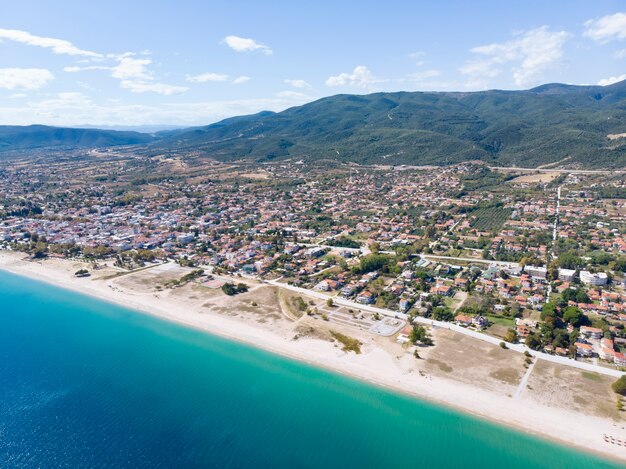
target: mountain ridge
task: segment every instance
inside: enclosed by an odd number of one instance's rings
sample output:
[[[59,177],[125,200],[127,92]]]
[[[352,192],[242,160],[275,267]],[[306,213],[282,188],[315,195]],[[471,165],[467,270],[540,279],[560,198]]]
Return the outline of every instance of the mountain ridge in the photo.
[[[481,160],[493,165],[531,167],[567,160],[570,165],[580,167],[626,167],[626,139],[609,139],[608,135],[626,133],[626,80],[609,86],[576,85],[549,83],[527,90],[493,90],[473,92],[382,92],[363,95],[342,94],[326,97],[279,112],[263,111],[255,114],[231,117],[209,125],[160,131],[153,134],[95,129],[77,129],[41,126],[0,126],[0,151],[53,147],[74,147],[134,145],[137,151],[149,155],[172,153],[203,155],[225,162],[244,161],[257,163],[288,160],[321,161],[332,160],[365,164],[447,165],[472,160]]]

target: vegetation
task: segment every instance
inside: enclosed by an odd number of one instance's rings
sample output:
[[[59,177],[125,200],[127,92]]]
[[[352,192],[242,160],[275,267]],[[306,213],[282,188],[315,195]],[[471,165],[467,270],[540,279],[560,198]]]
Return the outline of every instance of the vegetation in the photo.
[[[153,143],[155,154],[171,148],[199,148],[225,161],[238,160],[244,155],[247,159],[260,162],[288,159],[353,161],[359,163],[379,163],[381,155],[387,155],[386,164],[451,164],[477,159],[503,165],[532,167],[569,158],[569,163],[587,166],[622,167],[626,165],[626,143],[617,141],[607,144],[606,135],[623,131],[619,124],[626,118],[624,91],[626,84],[622,82],[606,87],[551,84],[525,91],[503,91],[495,90],[470,93],[377,93],[363,96],[349,95],[332,96],[278,113],[267,112],[234,118],[204,127],[163,133],[164,138]]]
[[[614,392],[623,396],[626,396],[626,375],[623,375],[611,385]]]
[[[419,325],[413,325],[410,335],[410,339],[413,344],[421,343],[427,346],[433,345],[432,338],[428,335],[426,330],[423,326]]]
[[[361,348],[362,343],[358,340],[354,338],[349,337],[343,334],[336,331],[330,331],[334,339],[343,344],[342,350],[348,352],[352,351],[357,354],[361,354]]]
[[[239,283],[235,286],[233,283],[227,282],[229,283],[225,283],[222,287],[222,291],[226,294],[230,296],[232,296],[240,293],[244,293],[248,291],[248,287],[247,285],[243,283]]]

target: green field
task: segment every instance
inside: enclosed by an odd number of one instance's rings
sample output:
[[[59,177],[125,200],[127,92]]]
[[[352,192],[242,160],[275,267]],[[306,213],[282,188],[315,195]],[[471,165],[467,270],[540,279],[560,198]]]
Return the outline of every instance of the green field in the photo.
[[[495,231],[501,229],[504,224],[510,217],[512,213],[512,209],[499,207],[490,207],[488,208],[481,208],[471,213],[471,216],[476,218],[472,222],[472,228],[482,231]]]

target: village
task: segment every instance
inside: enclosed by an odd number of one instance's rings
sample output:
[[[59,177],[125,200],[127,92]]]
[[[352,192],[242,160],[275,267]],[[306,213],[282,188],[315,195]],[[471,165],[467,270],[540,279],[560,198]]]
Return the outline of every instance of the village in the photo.
[[[507,344],[523,343],[530,349],[608,367],[626,367],[626,184],[620,176],[558,173],[529,175],[494,171],[481,164],[469,163],[442,168],[364,167],[354,165],[326,168],[309,168],[297,162],[254,166],[208,163],[190,168],[174,157],[148,160],[114,152],[98,154],[99,165],[83,158],[64,158],[52,164],[24,164],[10,160],[0,168],[0,248],[27,253],[35,260],[50,257],[81,259],[95,268],[106,263],[131,271],[171,262],[203,272],[192,281],[215,288],[246,278],[323,295],[329,303],[327,308],[309,308],[306,314],[390,336],[402,343],[419,342],[413,330],[419,322],[445,322],[485,334]],[[333,302],[344,306],[340,312],[332,309]],[[374,313],[368,307],[385,312],[384,317]]]

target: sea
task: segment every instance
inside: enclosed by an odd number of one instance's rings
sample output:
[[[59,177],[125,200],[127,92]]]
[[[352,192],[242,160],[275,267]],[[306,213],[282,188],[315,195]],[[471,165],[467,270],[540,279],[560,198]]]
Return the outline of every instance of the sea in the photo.
[[[238,343],[164,321],[122,307],[0,271],[0,468],[395,468],[599,468],[622,467],[616,463],[442,407]]]

